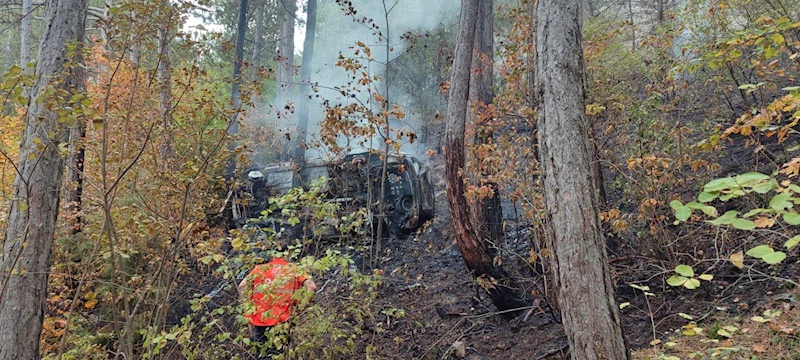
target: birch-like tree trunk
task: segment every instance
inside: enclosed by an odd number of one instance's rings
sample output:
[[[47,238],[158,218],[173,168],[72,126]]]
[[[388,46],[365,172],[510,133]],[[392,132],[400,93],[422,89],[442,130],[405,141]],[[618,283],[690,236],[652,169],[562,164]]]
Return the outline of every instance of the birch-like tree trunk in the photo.
[[[589,131],[585,110],[585,72],[581,28],[581,0],[538,0],[536,37],[536,60],[537,88],[540,99],[539,110],[539,140],[547,224],[547,232],[561,312],[573,359],[628,359],[629,355],[623,335],[619,311],[615,298],[599,216],[599,207],[595,181],[591,172]]]
[[[0,264],[0,354],[1,360],[40,359],[39,344],[46,305],[47,287],[64,165],[59,146],[68,142],[68,124],[61,123],[59,114],[48,109],[48,101],[36,101],[48,92],[49,86],[66,91],[68,95],[59,101],[67,101],[85,85],[79,83],[84,79],[78,72],[82,70],[82,64],[76,64],[82,57],[67,49],[83,41],[87,4],[86,0],[48,0],[47,7],[35,73],[38,77],[33,87],[21,143],[17,177],[14,184],[14,197],[11,205]]]
[[[31,62],[32,38],[32,27],[33,13],[32,0],[22,0],[22,8],[20,24],[20,65],[28,74],[27,65]]]
[[[467,267],[477,279],[479,284],[486,290],[493,302],[501,310],[508,310],[522,307],[526,304],[516,296],[514,288],[509,285],[509,279],[499,266],[495,265],[484,243],[479,237],[477,230],[471,222],[466,198],[463,171],[465,164],[465,125],[469,110],[468,106],[470,75],[474,42],[479,9],[479,0],[462,0],[460,23],[451,78],[446,115],[445,144],[446,191],[457,244]],[[509,317],[513,317],[513,313],[506,313]]]
[[[172,159],[175,155],[174,151],[172,127],[173,122],[172,109],[172,95],[171,62],[170,53],[171,47],[172,31],[174,23],[172,6],[168,0],[161,0],[160,8],[162,24],[159,27],[157,32],[158,40],[158,62],[157,69],[159,92],[159,109],[164,133],[159,149],[162,158],[166,160]]]

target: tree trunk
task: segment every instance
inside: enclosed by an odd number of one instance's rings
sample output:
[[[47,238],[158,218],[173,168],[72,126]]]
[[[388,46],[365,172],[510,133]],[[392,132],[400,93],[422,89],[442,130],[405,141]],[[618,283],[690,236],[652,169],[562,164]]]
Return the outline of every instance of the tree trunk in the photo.
[[[311,88],[310,79],[312,72],[316,24],[317,0],[308,0],[306,26],[305,36],[300,73],[301,83],[301,94],[298,103],[299,108],[298,115],[298,125],[297,144],[293,158],[295,163],[301,167],[300,174],[303,173],[302,168],[305,157],[305,152],[307,145],[307,139],[309,112],[308,98],[311,93]]]
[[[157,32],[158,40],[158,49],[159,55],[157,69],[159,88],[159,111],[161,115],[162,125],[164,133],[159,150],[164,161],[174,158],[175,154],[174,152],[172,126],[173,122],[172,110],[171,65],[170,52],[173,23],[173,12],[169,0],[161,0],[160,9],[162,13],[162,23]]]
[[[46,305],[47,287],[64,164],[58,150],[60,144],[68,142],[68,130],[66,124],[61,123],[59,114],[48,109],[46,102],[37,101],[38,97],[45,96],[50,85],[67,92],[66,101],[86,85],[78,83],[84,78],[80,74],[83,68],[80,55],[67,49],[83,40],[87,4],[86,0],[49,0],[47,6],[39,52],[35,73],[39,76],[34,85],[23,132],[17,176],[14,185],[14,198],[10,209],[0,265],[0,323],[3,329],[0,333],[0,360],[39,359],[39,342]]]
[[[295,0],[279,0],[278,4],[281,21],[278,61],[278,85],[277,93],[278,105],[282,107],[284,103],[289,100],[289,94],[292,88],[292,83],[294,72],[294,37],[295,17],[296,7]]]
[[[85,145],[84,140],[86,135],[85,120],[80,118],[71,129],[69,135],[70,153],[67,160],[67,168],[65,198],[67,217],[67,229],[73,235],[81,232],[82,228],[82,215],[81,217],[83,188],[85,149]],[[84,79],[78,81],[76,90],[82,92],[86,91],[85,86],[85,72],[80,72],[84,77]]]
[[[264,26],[266,7],[266,0],[256,4],[257,7],[255,11],[256,17],[256,25],[254,37],[254,48],[252,61],[254,69],[253,73],[256,77],[261,66],[261,60],[263,45]]]
[[[494,95],[492,90],[493,76],[493,0],[485,0],[480,2],[477,26],[474,43],[475,52],[472,61],[472,69],[470,79],[470,98],[473,103],[475,111],[485,110],[485,107],[493,103]],[[479,198],[474,206],[470,208],[471,218],[479,237],[496,245],[503,237],[502,218],[499,189],[496,183],[487,180],[491,174],[483,168],[478,181],[478,186],[491,188],[493,196],[486,198]],[[494,133],[477,122],[479,113],[471,113],[476,127],[474,142],[478,146],[491,143]],[[494,254],[490,247],[490,255]]]
[[[628,0],[628,4],[629,18],[631,29],[632,42],[631,43],[632,48],[631,51],[634,52],[636,51],[636,32],[634,15],[632,7],[632,1],[634,0]]]
[[[133,67],[138,67],[139,63],[139,50],[137,37],[135,33],[133,33],[128,37],[131,43],[129,47],[129,58],[130,62]],[[137,24],[137,14],[135,11],[131,11],[130,17],[133,24]]]
[[[446,192],[458,246],[467,267],[478,280],[479,284],[487,291],[494,304],[502,311],[523,307],[526,303],[517,297],[509,279],[500,267],[495,265],[485,246],[469,219],[468,204],[464,195],[465,187],[462,173],[465,163],[465,125],[468,112],[469,81],[472,58],[472,52],[478,15],[478,0],[462,0],[461,15],[447,107],[445,137],[446,179]],[[514,317],[513,313],[509,312],[507,317]]]
[[[32,36],[32,27],[31,23],[34,17],[32,13],[33,9],[32,4],[32,0],[22,0],[22,17],[20,21],[20,66],[24,69],[26,69],[26,73],[29,73],[27,66],[31,61],[31,50],[32,46],[31,42]]]
[[[619,312],[615,299],[599,217],[598,201],[590,163],[590,145],[587,120],[585,114],[585,73],[581,29],[581,0],[539,0],[537,11],[536,48],[538,89],[540,98],[539,119],[539,138],[546,213],[548,218],[547,235],[553,253],[551,257],[555,274],[558,298],[573,359],[629,359],[622,330]]]
[[[233,138],[238,132],[239,126],[238,121],[238,117],[241,106],[240,89],[242,66],[244,51],[245,34],[247,26],[247,16],[248,0],[240,0],[237,29],[237,38],[235,48],[235,55],[233,67],[231,97],[232,98],[233,112],[228,129],[228,134]],[[232,152],[228,164],[226,171],[226,180],[233,180],[236,167],[236,159],[238,154],[234,151],[237,145],[235,139],[232,139],[229,148]]]

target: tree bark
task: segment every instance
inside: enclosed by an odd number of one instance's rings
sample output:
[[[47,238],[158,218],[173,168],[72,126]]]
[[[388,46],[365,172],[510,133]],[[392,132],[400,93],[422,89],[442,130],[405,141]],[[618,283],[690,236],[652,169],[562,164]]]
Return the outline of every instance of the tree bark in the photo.
[[[39,342],[46,305],[47,287],[64,164],[58,150],[60,144],[68,142],[68,127],[59,121],[59,114],[49,109],[47,102],[36,101],[47,93],[48,87],[53,86],[70,94],[59,101],[67,101],[86,84],[79,84],[83,77],[78,73],[82,71],[81,57],[67,48],[83,40],[87,4],[86,0],[48,0],[43,32],[35,73],[39,76],[34,85],[23,132],[17,176],[14,185],[14,197],[10,209],[0,265],[0,323],[0,360],[39,359]]]
[[[172,123],[173,125],[172,106],[172,93],[171,64],[170,53],[173,23],[173,14],[172,7],[169,0],[161,0],[160,9],[162,13],[162,23],[157,32],[158,40],[158,50],[159,54],[158,61],[157,70],[159,89],[159,111],[161,115],[162,125],[164,133],[160,146],[161,157],[166,161],[175,157],[173,142]]]
[[[258,71],[261,67],[261,60],[263,45],[264,24],[266,8],[266,1],[262,1],[256,4],[256,8],[255,12],[256,16],[256,25],[254,37],[254,47],[252,63],[255,71],[253,71],[254,76],[257,76]]]
[[[233,114],[231,115],[230,122],[228,129],[228,135],[232,138],[229,147],[231,153],[226,172],[226,180],[233,180],[236,167],[236,159],[237,155],[235,149],[237,145],[235,139],[233,139],[238,132],[239,127],[238,120],[238,116],[242,104],[240,96],[240,87],[242,67],[244,52],[245,33],[247,28],[247,16],[248,0],[240,0],[237,29],[237,38],[235,48],[235,55],[233,67],[231,95],[233,108]]]
[[[288,101],[292,87],[292,83],[294,72],[294,37],[295,17],[296,7],[295,0],[279,0],[278,4],[281,21],[278,61],[278,85],[277,93],[278,105],[282,106],[284,102]]]
[[[453,64],[446,116],[445,143],[446,191],[456,237],[457,244],[467,267],[478,280],[479,284],[487,291],[494,304],[502,311],[523,307],[526,303],[517,296],[510,280],[500,267],[495,265],[485,246],[471,222],[465,192],[463,173],[465,162],[465,125],[468,114],[469,81],[472,58],[472,49],[475,37],[475,29],[477,24],[479,0],[463,0],[462,2],[457,45]],[[507,317],[513,317],[515,313],[509,312]]]
[[[85,145],[84,140],[86,135],[85,120],[80,118],[71,129],[69,135],[70,153],[67,160],[67,168],[65,198],[67,217],[66,223],[68,231],[73,235],[82,231],[82,204],[85,152]],[[82,81],[78,81],[76,88],[77,91],[85,92],[85,71],[80,73],[84,78]]]
[[[32,0],[22,0],[22,10],[20,24],[20,66],[28,73],[30,72],[26,66],[31,62],[31,51],[32,27],[31,23],[34,17],[33,14]]]
[[[585,108],[585,70],[581,30],[581,0],[539,0],[537,10],[536,68],[540,101],[539,116],[539,139],[547,223],[547,236],[553,253],[551,257],[555,274],[558,298],[573,359],[628,359],[629,355],[623,335],[619,312],[616,302],[600,223],[598,201],[590,164],[590,146]]]
[[[299,108],[298,115],[298,125],[297,144],[293,158],[295,163],[301,167],[300,175],[303,173],[302,168],[304,162],[307,145],[307,139],[309,112],[308,98],[311,93],[311,83],[310,79],[312,72],[316,24],[317,0],[308,0],[306,26],[305,36],[300,73],[301,82],[301,92],[298,103]]]
[[[479,7],[478,21],[474,43],[475,50],[472,61],[472,69],[470,79],[470,98],[476,112],[485,110],[485,107],[493,103],[494,95],[492,90],[493,80],[493,0],[485,0],[480,2]],[[477,199],[475,206],[470,208],[471,219],[480,238],[487,240],[496,245],[503,237],[502,218],[499,189],[496,183],[487,180],[491,175],[486,169],[482,169],[477,185],[492,189],[492,197]],[[472,113],[472,117],[476,126],[474,142],[478,146],[491,143],[494,133],[477,121],[479,113]],[[494,252],[490,245],[489,254],[493,256]]]

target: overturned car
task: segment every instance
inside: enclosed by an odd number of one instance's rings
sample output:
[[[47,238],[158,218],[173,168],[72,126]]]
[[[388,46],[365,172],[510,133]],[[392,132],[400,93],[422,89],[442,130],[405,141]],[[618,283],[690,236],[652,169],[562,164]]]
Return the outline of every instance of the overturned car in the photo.
[[[229,194],[226,207],[232,220],[241,225],[249,219],[259,217],[262,211],[269,207],[269,197],[283,195],[296,185],[306,186],[313,181],[324,178],[325,184],[324,188],[326,200],[342,204],[342,212],[349,212],[371,206],[369,214],[373,214],[373,224],[383,220],[389,232],[397,235],[409,233],[417,229],[434,216],[434,193],[427,164],[410,155],[389,155],[386,160],[386,176],[382,184],[384,165],[383,156],[369,152],[360,152],[347,155],[339,160],[328,162],[318,159],[306,161],[302,169],[302,176],[298,179],[293,165],[289,162],[272,164],[262,168],[249,171],[245,184],[236,191]],[[384,219],[377,218],[381,212],[379,208],[382,190]]]

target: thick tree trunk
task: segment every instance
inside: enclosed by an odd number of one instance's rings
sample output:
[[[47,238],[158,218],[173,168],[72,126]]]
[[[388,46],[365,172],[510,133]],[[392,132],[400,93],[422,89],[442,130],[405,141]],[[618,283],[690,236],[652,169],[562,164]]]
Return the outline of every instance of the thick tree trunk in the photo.
[[[474,43],[475,50],[472,62],[470,93],[470,98],[473,104],[473,108],[479,112],[481,108],[493,104],[494,96],[492,89],[493,76],[493,0],[488,0],[480,1],[477,28]],[[502,211],[500,200],[499,188],[496,183],[487,180],[490,175],[484,168],[477,182],[479,186],[491,188],[493,195],[487,198],[479,198],[475,205],[470,210],[472,221],[481,239],[485,239],[495,245],[503,238],[502,218]],[[493,138],[493,132],[475,122],[477,126],[474,141],[477,146],[490,143]],[[473,119],[477,119],[479,114],[471,114]],[[490,254],[494,253],[490,249]]]
[[[295,0],[279,0],[278,5],[281,22],[278,61],[278,89],[277,93],[278,105],[283,107],[284,102],[288,101],[292,86],[292,82],[295,69],[294,64],[294,37],[295,17],[296,7]]]
[[[539,126],[545,205],[548,218],[548,240],[553,251],[552,259],[562,316],[573,359],[629,359],[622,331],[619,312],[615,299],[600,222],[596,186],[591,173],[588,125],[585,113],[585,67],[583,57],[581,26],[581,0],[539,0],[537,11],[536,48],[538,89],[540,97]]]
[[[233,138],[238,132],[239,126],[238,119],[239,111],[242,105],[240,95],[240,89],[242,66],[244,51],[245,34],[247,27],[247,18],[248,0],[240,0],[237,29],[237,36],[233,69],[231,95],[233,108],[234,112],[231,116],[228,131],[229,136]],[[232,139],[228,149],[232,152],[229,159],[226,171],[226,180],[233,180],[236,167],[236,159],[238,155],[234,150],[237,145],[235,139]]]
[[[469,111],[468,106],[469,83],[473,46],[478,15],[479,0],[462,0],[461,16],[448,100],[446,119],[445,142],[446,174],[446,192],[458,246],[467,267],[478,280],[479,284],[487,291],[494,304],[501,310],[509,310],[525,306],[525,302],[517,297],[509,279],[499,266],[495,266],[493,260],[470,220],[468,205],[464,194],[465,190],[463,171],[465,163],[465,123]],[[507,315],[513,316],[512,312]]]
[[[311,84],[310,79],[312,72],[316,24],[317,0],[308,0],[306,26],[305,36],[300,74],[302,84],[300,97],[298,103],[299,108],[298,115],[298,123],[297,146],[293,157],[295,163],[301,167],[300,175],[303,167],[305,156],[305,152],[307,145],[307,138],[309,114],[308,98],[311,93]]]
[[[47,287],[64,164],[58,150],[59,145],[68,141],[68,131],[66,124],[60,123],[58,113],[49,110],[45,102],[36,101],[51,85],[72,95],[84,86],[78,83],[84,78],[76,73],[82,70],[82,64],[73,63],[82,59],[73,52],[67,50],[70,46],[83,40],[87,4],[86,0],[49,0],[47,6],[44,27],[35,73],[39,76],[32,90],[34,97],[30,100],[20,150],[19,172],[14,183],[14,196],[9,215],[0,265],[0,339],[0,360],[39,359],[39,342],[46,305]]]
[[[174,158],[175,154],[174,151],[172,127],[173,122],[172,109],[172,95],[171,64],[170,53],[173,23],[173,13],[171,5],[168,0],[162,0],[160,6],[162,13],[162,23],[157,32],[158,40],[158,49],[159,55],[158,60],[157,71],[159,83],[159,107],[164,135],[161,141],[159,150],[163,159],[168,160]]]

